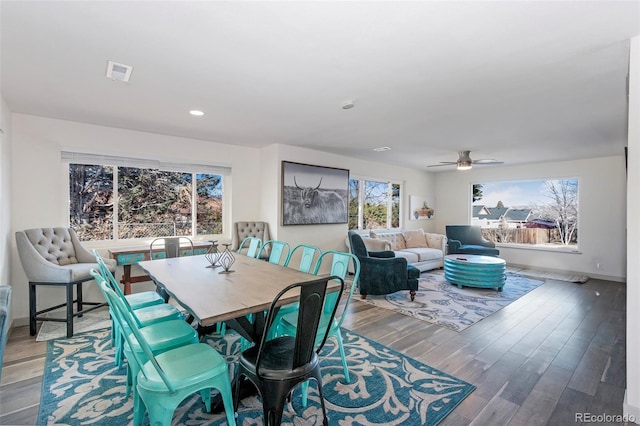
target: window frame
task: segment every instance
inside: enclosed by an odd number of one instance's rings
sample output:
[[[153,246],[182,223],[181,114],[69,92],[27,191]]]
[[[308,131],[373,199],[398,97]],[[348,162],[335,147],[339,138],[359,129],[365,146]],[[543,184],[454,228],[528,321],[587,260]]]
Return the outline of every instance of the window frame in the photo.
[[[69,177],[69,164],[79,164],[113,166],[113,192],[114,202],[113,206],[114,214],[112,225],[112,238],[108,240],[96,240],[82,241],[91,244],[103,243],[140,242],[151,241],[157,237],[127,238],[119,238],[118,231],[119,216],[118,211],[118,176],[120,167],[129,167],[153,169],[175,172],[188,173],[192,174],[191,213],[192,217],[191,224],[191,234],[186,236],[194,240],[204,240],[223,237],[231,227],[230,223],[232,174],[229,166],[210,164],[164,162],[150,158],[123,157],[72,151],[63,149],[61,153],[61,168],[63,187],[66,202],[62,205],[62,211],[68,227],[70,226]],[[214,174],[222,176],[222,207],[221,234],[197,234],[197,174]]]
[[[349,188],[351,188],[351,180],[358,180],[358,213],[357,228],[353,229],[349,228],[349,230],[353,230],[362,231],[367,230],[363,227],[364,221],[364,186],[366,181],[382,183],[386,183],[388,192],[387,201],[387,205],[386,228],[378,228],[380,229],[393,230],[402,229],[403,223],[403,204],[404,182],[396,180],[384,178],[367,177],[356,175],[349,175]],[[391,227],[393,217],[392,213],[393,207],[393,195],[392,186],[395,185],[399,185],[398,216],[398,228]]]
[[[482,224],[474,222],[473,211],[476,205],[473,199],[475,185],[496,184],[511,184],[537,182],[556,181],[568,181],[575,180],[577,183],[577,188],[576,195],[577,201],[576,205],[577,209],[576,214],[576,231],[579,235],[579,225],[581,222],[581,211],[580,207],[581,191],[580,178],[577,176],[564,176],[566,177],[539,178],[500,180],[496,180],[477,182],[470,182],[469,187],[470,197],[469,195],[470,205],[468,215],[470,224],[478,224],[482,229]],[[580,245],[580,239],[578,235],[576,243],[567,245],[560,244],[556,245],[533,244],[506,242],[495,242],[496,247],[517,249],[577,254],[581,254]]]

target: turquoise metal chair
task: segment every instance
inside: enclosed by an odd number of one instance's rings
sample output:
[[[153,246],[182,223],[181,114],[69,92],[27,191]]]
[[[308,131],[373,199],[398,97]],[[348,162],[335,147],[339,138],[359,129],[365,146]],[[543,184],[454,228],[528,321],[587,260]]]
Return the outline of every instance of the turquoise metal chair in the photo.
[[[98,253],[94,249],[94,255],[99,266],[100,272],[99,272],[105,281],[120,298],[136,320],[139,327],[145,327],[154,324],[172,320],[183,320],[182,313],[172,305],[165,303],[162,297],[158,294],[159,302],[151,295],[140,297],[138,301],[146,299],[150,304],[153,298],[154,303],[147,306],[139,306],[135,310],[128,300],[129,295],[125,296],[120,289],[112,274],[107,269]],[[115,341],[115,356],[115,362],[118,367],[122,367],[124,344],[124,338],[123,334],[127,330],[121,330],[118,323],[112,321],[112,337]],[[110,307],[110,314],[113,318],[113,313]],[[135,301],[137,298],[131,298]]]
[[[132,331],[125,336],[128,347],[141,349],[131,351],[131,361],[138,364],[139,370],[134,398],[134,425],[138,426],[143,424],[145,409],[149,413],[149,424],[154,425],[170,426],[173,414],[180,403],[191,394],[199,392],[207,410],[211,412],[211,389],[218,389],[223,400],[228,425],[236,425],[228,366],[225,359],[212,347],[204,343],[192,343],[173,348],[156,355],[146,339],[141,329],[137,327],[133,317],[128,311],[121,300],[100,275],[96,273],[96,279],[107,298],[114,306],[116,314]]]
[[[328,294],[325,303],[325,307],[321,321],[321,326],[328,325],[328,337],[333,337],[337,341],[342,362],[345,381],[349,384],[350,378],[343,343],[341,332],[341,326],[347,315],[348,307],[354,291],[357,285],[360,273],[360,263],[357,257],[352,254],[333,250],[329,250],[322,253],[315,267],[314,274],[318,274],[323,262],[327,262],[331,257],[331,268],[330,275],[339,277],[344,279],[347,275],[348,271],[349,263],[353,261],[354,272],[353,281],[350,287],[349,293],[343,307],[342,312],[338,315],[328,324],[331,312],[327,307],[332,307],[338,295],[334,293]],[[295,335],[297,324],[298,312],[292,312],[283,316],[278,324],[277,335]],[[307,400],[307,389],[308,383],[302,384],[302,400],[303,406],[306,406]],[[318,339],[323,338],[319,334]]]
[[[181,320],[173,320],[155,324],[139,329],[156,355],[173,348],[182,346],[186,344],[199,343],[197,331]],[[129,324],[125,323],[122,317],[123,313],[119,311],[118,307],[113,304],[108,295],[104,290],[104,286],[108,286],[113,292],[113,289],[105,278],[102,273],[92,270],[91,273],[98,285],[102,293],[109,305],[113,321],[118,324],[119,330],[125,330],[128,335],[130,332]],[[124,349],[125,358],[129,361],[127,365],[127,378],[126,395],[128,396],[131,390],[135,388],[137,374],[139,371],[139,367],[132,357],[132,351],[137,351],[142,358],[144,355],[138,346],[128,347],[130,346],[125,344]]]
[[[127,300],[127,302],[133,310],[155,305],[163,304],[164,302],[163,298],[157,293],[152,291],[148,291],[137,293],[133,293],[128,295],[124,295],[114,277],[104,262],[97,250],[92,250],[99,268],[99,271],[103,278],[108,281],[118,296]],[[112,325],[111,342],[115,347],[115,340],[117,328],[117,324],[112,320]],[[113,319],[113,315],[111,314],[112,319]]]
[[[246,237],[241,243],[238,248],[237,253],[244,254],[249,257],[257,258],[259,252],[262,245],[262,241],[260,238],[252,237]],[[245,249],[246,244],[246,253],[242,253],[242,250]]]
[[[268,261],[273,264],[278,264],[285,263],[288,258],[290,250],[289,244],[285,242],[274,240],[268,240],[263,243],[258,253],[257,258],[262,258],[264,255],[266,258],[266,253],[269,253]]]
[[[322,252],[320,248],[314,246],[303,244],[299,244],[292,249],[286,259],[283,266],[288,267],[291,265],[292,258],[299,253],[300,255],[300,260],[297,266],[297,269],[302,272],[311,273],[315,270],[316,261],[321,256]],[[281,318],[289,313],[298,311],[299,302],[295,302],[281,307],[276,315],[271,328],[270,328],[268,337],[273,339],[277,334],[277,328]]]
[[[290,267],[292,259],[300,253],[300,260],[296,268],[298,270],[302,272],[309,273],[314,270],[318,258],[321,256],[322,252],[319,247],[303,244],[298,244],[290,252],[284,264],[285,267]]]

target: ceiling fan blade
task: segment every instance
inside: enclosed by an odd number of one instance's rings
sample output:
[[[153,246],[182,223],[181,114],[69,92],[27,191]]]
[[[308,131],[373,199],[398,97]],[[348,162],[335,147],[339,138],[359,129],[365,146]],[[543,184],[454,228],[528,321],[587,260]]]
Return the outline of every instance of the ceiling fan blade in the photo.
[[[426,166],[429,167],[435,167],[448,166],[455,165],[458,163],[454,162],[439,162],[442,164],[435,164]]]
[[[481,159],[477,160],[473,160],[472,163],[481,165],[484,164],[503,164],[504,162],[493,159]]]

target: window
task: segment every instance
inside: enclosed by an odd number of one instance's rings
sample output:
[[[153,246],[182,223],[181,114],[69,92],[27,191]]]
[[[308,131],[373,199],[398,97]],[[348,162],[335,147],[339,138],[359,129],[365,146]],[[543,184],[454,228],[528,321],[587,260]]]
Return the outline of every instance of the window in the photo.
[[[578,238],[578,178],[556,179],[530,181],[516,181],[492,183],[481,183],[473,185],[471,224],[481,226],[484,237],[497,243],[512,244],[545,248],[566,248],[577,250]]]
[[[71,155],[68,165],[69,175],[69,215],[70,225],[83,241],[117,239],[150,238],[169,236],[189,236],[221,234],[223,221],[223,174],[209,173],[210,166],[176,165],[163,165],[157,162],[157,167],[143,167],[127,165],[112,165],[107,163],[132,163],[114,157],[114,159],[81,155],[82,159],[95,160],[90,162],[77,162],[77,155]]]
[[[349,229],[383,229],[396,228],[400,227],[400,210],[401,188],[400,184],[387,181],[377,181],[351,178],[349,182]]]

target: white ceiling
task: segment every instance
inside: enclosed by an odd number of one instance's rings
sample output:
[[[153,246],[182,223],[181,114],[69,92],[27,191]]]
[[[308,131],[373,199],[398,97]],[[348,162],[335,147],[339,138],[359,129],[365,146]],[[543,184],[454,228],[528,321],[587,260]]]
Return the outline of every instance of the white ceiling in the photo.
[[[458,150],[471,150],[472,159],[494,158],[508,165],[546,161],[621,155],[626,144],[627,124],[626,78],[628,70],[628,39],[640,33],[640,1],[605,1],[397,2],[339,2],[87,1],[0,1],[1,28],[1,88],[3,97],[14,112],[254,147],[276,143],[306,147],[343,155],[419,168],[441,161],[456,161]],[[108,59],[135,67],[129,83],[111,81],[104,76]],[[199,119],[188,114],[189,109],[201,109],[207,114]],[[356,102],[353,110],[340,108],[348,99]],[[392,151],[374,153],[373,148],[389,145]]]

